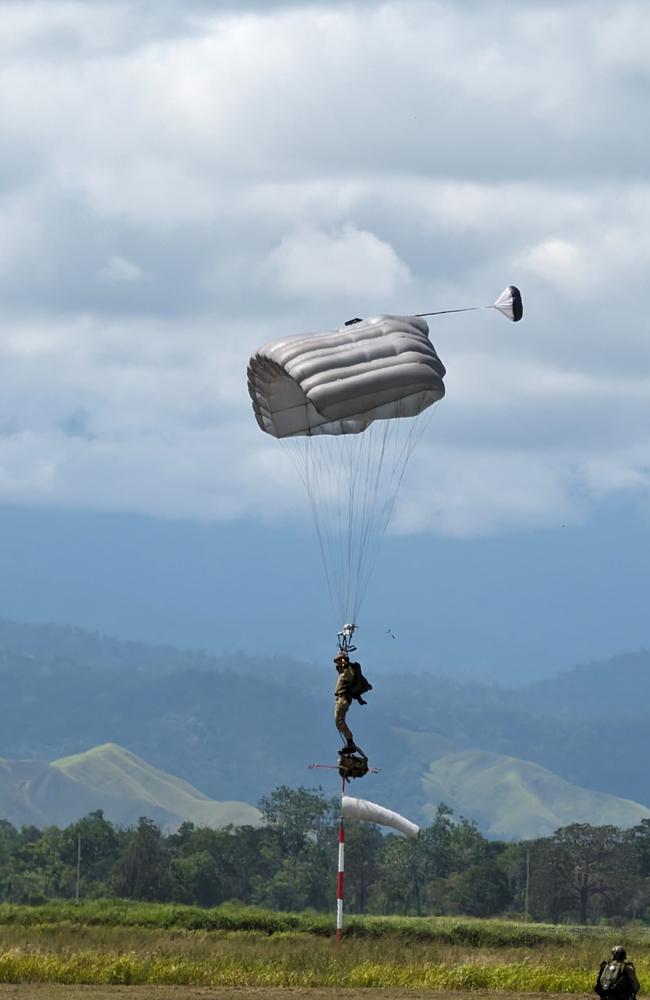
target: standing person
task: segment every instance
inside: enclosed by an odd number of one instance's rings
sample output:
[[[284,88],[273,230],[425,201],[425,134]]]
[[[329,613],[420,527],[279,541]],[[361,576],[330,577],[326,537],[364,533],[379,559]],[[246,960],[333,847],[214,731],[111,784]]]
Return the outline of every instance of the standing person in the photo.
[[[618,945],[612,948],[610,959],[601,962],[594,990],[604,1000],[633,1000],[640,989],[634,965],[631,961],[627,961],[626,949],[622,946]]]
[[[351,754],[358,750],[354,742],[353,735],[346,721],[346,716],[353,697],[352,691],[355,680],[355,672],[350,663],[347,653],[340,652],[334,659],[338,676],[335,689],[335,703],[334,720],[337,729],[346,741],[346,747],[340,752]]]

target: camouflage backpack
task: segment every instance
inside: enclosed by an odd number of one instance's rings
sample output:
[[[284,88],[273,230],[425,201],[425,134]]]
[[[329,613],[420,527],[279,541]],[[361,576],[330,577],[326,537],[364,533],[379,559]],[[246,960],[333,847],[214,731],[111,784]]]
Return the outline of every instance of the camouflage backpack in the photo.
[[[631,992],[625,988],[625,962],[619,961],[610,961],[604,965],[599,977],[600,995],[603,997],[616,997]]]
[[[349,662],[354,674],[354,679],[351,685],[349,694],[352,699],[359,700],[367,692],[372,690],[372,686],[362,672],[361,665],[357,662]]]
[[[361,754],[341,754],[339,758],[338,768],[340,776],[346,780],[364,777],[368,772],[369,768],[367,759]]]

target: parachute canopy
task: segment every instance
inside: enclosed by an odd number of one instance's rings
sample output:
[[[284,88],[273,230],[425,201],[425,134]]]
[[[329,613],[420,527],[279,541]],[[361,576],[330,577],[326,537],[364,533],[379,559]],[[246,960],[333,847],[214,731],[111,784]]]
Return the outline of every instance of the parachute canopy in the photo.
[[[522,319],[523,313],[523,306],[521,294],[519,290],[516,286],[508,286],[501,294],[494,303],[493,307],[499,311],[504,316],[512,321],[517,322]]]
[[[342,795],[342,814],[345,819],[362,820],[390,827],[398,831],[408,838],[416,838],[419,834],[420,830],[418,826],[399,814],[368,800]]]
[[[335,331],[288,337],[267,344],[251,357],[248,368],[248,387],[257,421],[262,430],[278,438],[298,436],[358,434],[375,421],[415,416],[443,397],[445,369],[428,337],[428,325],[423,319],[411,316],[380,316],[346,325]]]

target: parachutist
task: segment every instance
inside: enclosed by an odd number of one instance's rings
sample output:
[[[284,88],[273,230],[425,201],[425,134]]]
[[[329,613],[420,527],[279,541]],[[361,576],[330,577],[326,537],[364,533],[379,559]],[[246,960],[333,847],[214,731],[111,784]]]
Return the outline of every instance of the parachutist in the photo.
[[[335,690],[335,709],[334,716],[336,728],[346,741],[345,753],[353,753],[357,751],[351,731],[346,722],[347,713],[353,699],[364,705],[368,704],[362,697],[367,691],[372,690],[372,686],[365,677],[358,662],[350,662],[347,652],[340,651],[334,659],[335,664],[338,675]]]

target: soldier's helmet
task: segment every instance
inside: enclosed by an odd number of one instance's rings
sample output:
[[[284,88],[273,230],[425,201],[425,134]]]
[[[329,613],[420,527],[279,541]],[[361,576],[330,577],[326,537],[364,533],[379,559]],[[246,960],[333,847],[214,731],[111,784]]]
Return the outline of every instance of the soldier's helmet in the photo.
[[[612,958],[616,960],[621,961],[626,959],[626,949],[620,945],[612,947],[611,952]]]

